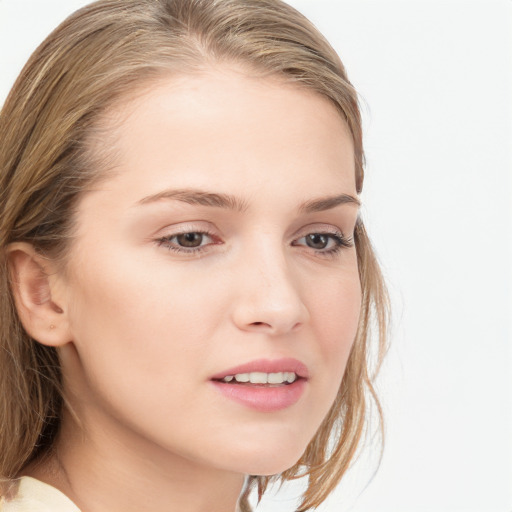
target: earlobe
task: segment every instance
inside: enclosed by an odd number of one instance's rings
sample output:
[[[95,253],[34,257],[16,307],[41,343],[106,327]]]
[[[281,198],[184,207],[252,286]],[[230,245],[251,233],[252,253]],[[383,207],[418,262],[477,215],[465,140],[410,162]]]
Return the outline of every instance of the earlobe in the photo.
[[[71,339],[68,321],[64,306],[61,302],[61,297],[56,296],[54,281],[51,277],[51,261],[37,252],[31,244],[23,242],[17,242],[9,245],[8,250],[8,259],[11,281],[11,286],[17,311],[24,328],[31,337],[42,344],[55,347],[64,345]]]

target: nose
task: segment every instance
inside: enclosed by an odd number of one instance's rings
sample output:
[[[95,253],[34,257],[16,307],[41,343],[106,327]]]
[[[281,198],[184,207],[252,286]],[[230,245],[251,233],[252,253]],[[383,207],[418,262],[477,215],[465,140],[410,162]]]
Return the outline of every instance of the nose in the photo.
[[[301,297],[300,283],[298,277],[294,277],[283,254],[265,254],[258,253],[258,257],[246,259],[242,265],[242,272],[238,273],[237,286],[237,295],[233,311],[233,319],[238,328],[245,331],[258,332],[273,335],[280,335],[296,331],[309,320],[309,312]]]

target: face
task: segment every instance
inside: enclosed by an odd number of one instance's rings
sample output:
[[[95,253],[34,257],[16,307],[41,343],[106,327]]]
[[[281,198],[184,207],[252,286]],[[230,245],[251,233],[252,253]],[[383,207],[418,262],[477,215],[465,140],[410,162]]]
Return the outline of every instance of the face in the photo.
[[[171,461],[176,458],[238,473],[273,474],[292,466],[303,452],[329,410],[337,394],[357,328],[361,296],[353,234],[358,211],[356,196],[353,148],[348,130],[339,113],[327,100],[311,92],[271,79],[253,79],[241,72],[224,69],[193,77],[165,79],[112,115],[123,121],[115,124],[117,164],[115,173],[82,197],[77,213],[77,229],[62,282],[71,337],[63,363],[66,385],[78,395],[78,410],[86,429],[107,431],[141,450],[155,447]]]

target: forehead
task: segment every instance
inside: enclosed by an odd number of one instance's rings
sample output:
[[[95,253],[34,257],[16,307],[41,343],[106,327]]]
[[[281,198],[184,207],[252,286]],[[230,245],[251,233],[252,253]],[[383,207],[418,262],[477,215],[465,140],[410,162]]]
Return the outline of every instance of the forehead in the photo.
[[[354,149],[349,129],[338,110],[328,99],[313,91],[273,77],[252,76],[238,69],[218,68],[189,76],[166,77],[141,90],[135,97],[118,104],[107,118],[105,128],[113,134],[112,145],[116,155],[116,166],[122,175],[139,183],[141,192],[156,193],[161,181],[171,182],[178,180],[181,187],[202,187],[205,176],[211,185],[222,187],[226,178],[233,187],[238,179],[240,188],[256,190],[270,181],[276,186],[294,187],[298,180],[310,179],[325,183],[325,189],[331,188],[333,180],[349,192],[355,191]]]

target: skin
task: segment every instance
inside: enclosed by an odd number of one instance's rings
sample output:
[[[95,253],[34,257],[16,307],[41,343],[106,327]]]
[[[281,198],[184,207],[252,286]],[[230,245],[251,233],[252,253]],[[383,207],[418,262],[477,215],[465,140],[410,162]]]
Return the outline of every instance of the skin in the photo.
[[[233,511],[245,474],[276,474],[293,465],[301,456],[335,399],[356,332],[361,295],[355,247],[350,243],[359,209],[354,201],[319,211],[304,211],[303,206],[327,197],[356,194],[353,147],[347,126],[335,108],[319,95],[272,78],[255,78],[242,71],[225,67],[190,77],[165,79],[110,114],[118,163],[114,174],[83,195],[77,211],[77,231],[64,270],[44,268],[49,293],[45,332],[35,339],[58,347],[62,360],[66,395],[75,415],[66,412],[54,459],[26,471],[64,491],[83,512],[152,510],[194,512]],[[210,383],[211,375],[255,359],[277,359],[291,356],[303,362],[310,372],[302,397],[292,406],[276,412],[259,412],[225,397]],[[166,191],[192,189],[236,197],[238,208],[201,205],[166,197]],[[200,246],[191,252],[177,252],[178,234],[199,232]],[[20,270],[30,263],[30,251],[18,246],[13,259]],[[306,235],[324,232],[326,247],[311,247]],[[331,253],[341,232],[348,246]]]

